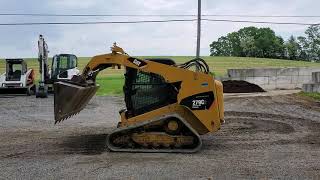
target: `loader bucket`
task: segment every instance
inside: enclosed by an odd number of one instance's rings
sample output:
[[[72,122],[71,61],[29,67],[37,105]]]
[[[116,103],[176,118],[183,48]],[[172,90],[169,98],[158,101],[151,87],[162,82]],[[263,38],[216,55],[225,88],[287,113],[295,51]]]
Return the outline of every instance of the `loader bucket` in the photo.
[[[62,121],[80,112],[87,105],[90,100],[95,94],[97,90],[100,87],[97,85],[83,86],[69,82],[56,82],[54,85],[54,109],[55,123]]]

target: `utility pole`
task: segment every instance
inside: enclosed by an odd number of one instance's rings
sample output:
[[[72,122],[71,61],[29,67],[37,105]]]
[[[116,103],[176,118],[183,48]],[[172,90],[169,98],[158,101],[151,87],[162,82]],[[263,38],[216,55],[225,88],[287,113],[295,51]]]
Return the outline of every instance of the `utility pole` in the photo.
[[[198,0],[198,13],[197,28],[197,44],[196,57],[199,58],[200,58],[200,46],[201,40],[200,42],[201,34],[201,0]]]

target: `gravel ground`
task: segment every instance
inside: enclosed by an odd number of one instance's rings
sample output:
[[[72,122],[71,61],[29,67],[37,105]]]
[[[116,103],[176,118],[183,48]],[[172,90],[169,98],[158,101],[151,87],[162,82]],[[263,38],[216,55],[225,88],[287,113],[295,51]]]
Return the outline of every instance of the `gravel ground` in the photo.
[[[105,147],[105,137],[116,125],[119,118],[118,110],[124,107],[122,98],[116,97],[95,97],[87,107],[80,114],[57,125],[54,125],[53,114],[53,98],[43,99],[21,96],[0,96],[0,179],[139,179],[222,179],[273,178],[320,179],[320,104],[306,99],[302,99],[295,95],[280,95],[276,93],[269,93],[273,96],[242,95],[228,95],[225,100],[226,112],[226,122],[219,132],[202,136],[203,142],[203,147],[201,151],[193,154],[119,153],[109,152]]]

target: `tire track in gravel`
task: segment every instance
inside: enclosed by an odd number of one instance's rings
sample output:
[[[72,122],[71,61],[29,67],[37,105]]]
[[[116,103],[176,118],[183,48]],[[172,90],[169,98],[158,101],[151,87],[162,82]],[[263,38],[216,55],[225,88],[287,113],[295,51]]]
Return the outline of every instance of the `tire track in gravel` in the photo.
[[[207,149],[214,148],[234,151],[238,149],[244,150],[261,149],[274,145],[302,144],[320,148],[320,123],[316,121],[304,118],[295,117],[284,115],[263,113],[232,111],[225,111],[225,124],[223,124],[221,130],[212,136],[204,136],[204,148]]]

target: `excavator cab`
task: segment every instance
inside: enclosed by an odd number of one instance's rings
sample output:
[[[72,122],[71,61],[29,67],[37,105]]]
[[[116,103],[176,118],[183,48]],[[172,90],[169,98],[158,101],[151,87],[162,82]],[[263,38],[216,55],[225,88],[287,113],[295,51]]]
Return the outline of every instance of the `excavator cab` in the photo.
[[[59,55],[55,55],[52,60],[51,77],[51,81],[56,82],[54,81],[60,80],[71,79],[73,75],[75,75],[74,71],[77,71],[77,73],[79,72],[77,69],[78,61],[77,56],[76,56],[72,54],[57,54]]]

